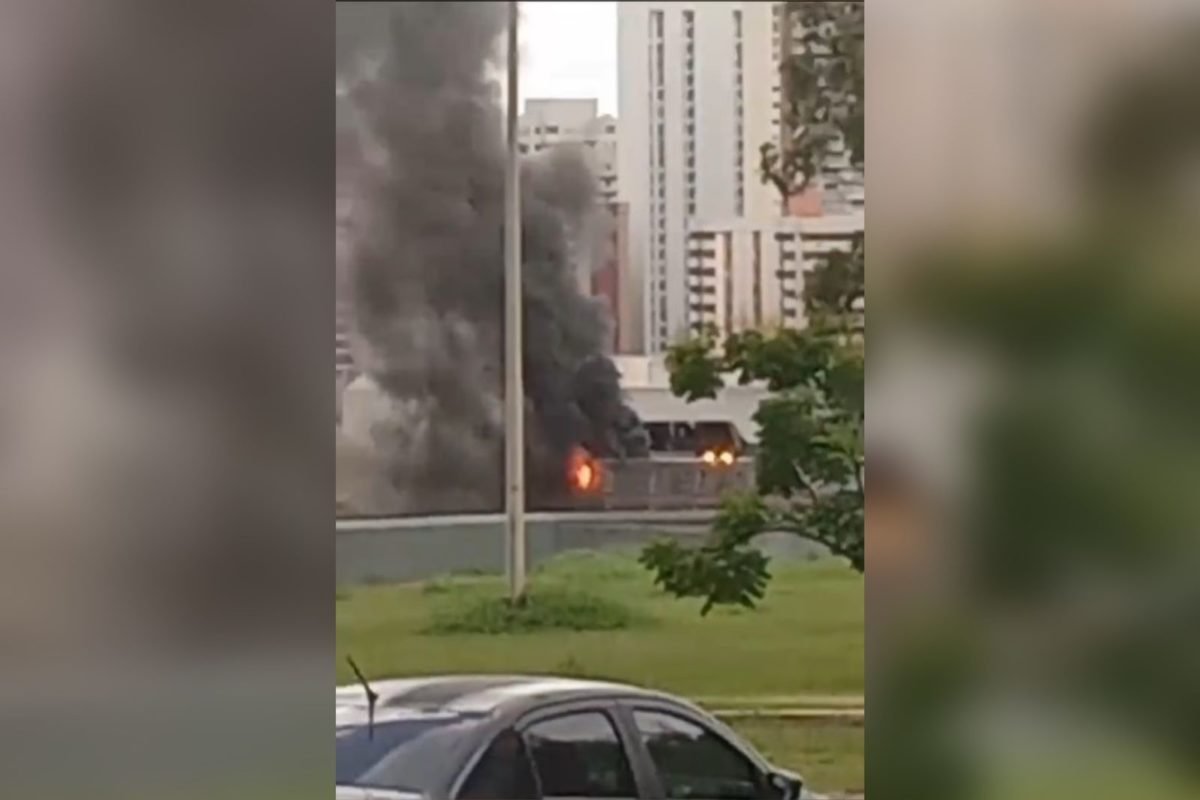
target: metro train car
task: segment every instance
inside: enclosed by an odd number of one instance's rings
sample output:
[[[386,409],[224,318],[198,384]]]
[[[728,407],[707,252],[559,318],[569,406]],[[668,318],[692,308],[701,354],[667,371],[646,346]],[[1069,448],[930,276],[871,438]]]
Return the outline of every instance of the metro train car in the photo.
[[[748,445],[732,422],[717,420],[684,421],[654,421],[643,423],[650,437],[651,458],[658,457],[680,458],[690,456],[711,467],[731,467],[748,451]]]
[[[754,466],[749,446],[732,422],[701,419],[697,421],[660,421],[643,423],[649,435],[649,453],[643,457],[597,457],[582,445],[571,449],[564,467],[565,493],[542,510],[623,510],[716,508],[726,492],[751,488],[754,483]]]

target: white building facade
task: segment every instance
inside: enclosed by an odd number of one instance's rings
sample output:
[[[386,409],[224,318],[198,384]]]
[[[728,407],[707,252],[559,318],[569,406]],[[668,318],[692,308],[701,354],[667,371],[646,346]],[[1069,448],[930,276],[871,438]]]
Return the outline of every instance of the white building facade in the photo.
[[[641,306],[647,352],[659,352],[714,316],[704,310],[711,300],[696,301],[692,254],[707,237],[728,235],[728,241],[731,317],[769,322],[773,314],[802,321],[802,310],[792,308],[794,286],[774,284],[775,234],[790,235],[786,215],[830,216],[832,221],[814,224],[841,228],[861,218],[864,192],[861,172],[852,168],[844,152],[834,155],[824,174],[812,178],[808,192],[785,205],[774,186],[760,180],[760,147],[781,140],[781,92],[784,55],[803,47],[800,32],[789,29],[782,2],[676,2],[652,0],[618,4],[618,95],[620,196],[629,205],[630,269],[642,291]],[[764,277],[754,289],[753,276],[763,269]],[[758,262],[753,261],[754,241],[760,241]]]
[[[718,390],[716,397],[689,401],[674,394],[670,387],[670,373],[663,356],[624,356],[615,356],[613,361],[621,375],[621,389],[627,401],[643,422],[682,422],[721,421],[733,423],[742,437],[752,444],[758,442],[758,427],[753,418],[761,402],[769,397],[770,393],[762,382],[754,382],[748,385],[739,384],[734,375],[726,376],[725,386]]]
[[[623,2],[618,5],[619,146],[620,198],[630,205],[631,269],[641,287],[645,346],[649,352],[660,352],[689,328],[686,266],[687,235],[693,220],[776,218],[781,211],[778,196],[758,179],[759,146],[779,136],[780,52],[776,2],[657,2]]]
[[[599,115],[597,99],[528,99],[518,122],[519,149],[524,154],[540,152],[558,145],[573,145],[581,147],[599,185],[600,201],[606,204],[615,203],[618,198],[617,121],[612,115]]]
[[[804,327],[807,322],[803,298],[805,276],[833,252],[848,252],[864,230],[864,215],[860,210],[846,214],[779,218],[763,223],[739,218],[722,224],[698,225],[688,233],[686,262],[689,333],[700,333],[706,329],[715,330],[719,337],[748,328],[775,327]]]
[[[528,99],[518,122],[519,150],[523,155],[534,155],[562,145],[579,149],[597,182],[599,213],[572,236],[568,243],[580,291],[601,300],[609,313],[612,329],[609,345],[610,352],[635,352],[641,349],[641,319],[635,312],[640,295],[628,274],[628,205],[618,200],[618,178],[617,119],[609,115],[599,115],[597,99],[554,98],[550,99]]]

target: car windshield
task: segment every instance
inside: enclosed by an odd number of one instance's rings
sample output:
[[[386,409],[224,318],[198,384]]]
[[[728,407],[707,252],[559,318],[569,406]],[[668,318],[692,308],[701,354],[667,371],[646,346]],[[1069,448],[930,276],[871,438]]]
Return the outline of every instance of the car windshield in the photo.
[[[361,722],[336,727],[336,784],[340,786],[358,786],[393,789],[424,793],[430,791],[447,773],[448,765],[456,763],[475,742],[474,732],[483,715],[439,715],[377,721],[369,736],[367,725]]]

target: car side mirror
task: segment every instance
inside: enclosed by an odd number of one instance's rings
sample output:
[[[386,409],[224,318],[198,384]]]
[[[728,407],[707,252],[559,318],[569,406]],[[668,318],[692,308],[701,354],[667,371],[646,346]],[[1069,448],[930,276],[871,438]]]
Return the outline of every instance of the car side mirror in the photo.
[[[776,794],[777,800],[801,800],[803,792],[803,780],[798,775],[780,770],[775,770],[768,774],[768,782]]]

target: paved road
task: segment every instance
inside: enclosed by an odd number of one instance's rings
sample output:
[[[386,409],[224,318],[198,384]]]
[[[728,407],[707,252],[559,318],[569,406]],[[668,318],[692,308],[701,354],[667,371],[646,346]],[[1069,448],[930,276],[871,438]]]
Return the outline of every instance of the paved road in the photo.
[[[504,569],[504,519],[502,515],[475,515],[465,516],[339,521],[336,534],[337,580],[338,586],[420,580],[443,574],[469,571],[499,573]],[[708,534],[712,511],[684,511],[680,512],[613,512],[546,514],[532,514],[527,518],[528,562],[532,568],[561,553],[573,550],[633,550],[662,535],[697,544]],[[821,552],[819,548],[787,534],[768,534],[760,538],[760,546],[775,558],[809,558]]]

